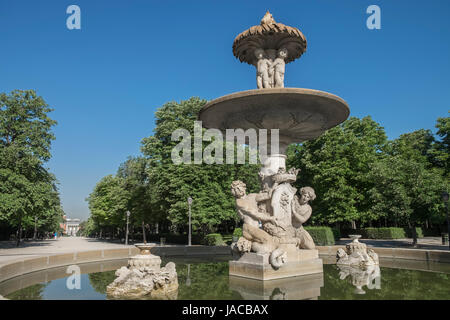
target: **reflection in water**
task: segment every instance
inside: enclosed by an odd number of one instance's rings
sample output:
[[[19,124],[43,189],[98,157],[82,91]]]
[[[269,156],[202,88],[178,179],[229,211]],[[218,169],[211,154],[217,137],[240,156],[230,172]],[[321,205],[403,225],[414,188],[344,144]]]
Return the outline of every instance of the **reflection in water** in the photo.
[[[264,281],[234,276],[229,276],[229,288],[237,292],[246,300],[293,300],[316,299],[320,296],[320,289],[324,284],[324,278],[323,273],[318,273],[316,274],[294,277],[272,280],[268,280]]]
[[[366,294],[362,287],[366,285],[368,289],[381,289],[381,276],[380,267],[377,265],[372,265],[365,267],[360,267],[345,265],[336,265],[339,270],[339,278],[344,281],[349,275],[351,280],[352,285],[356,287],[354,292],[357,294]]]
[[[42,300],[43,298],[43,294],[44,290],[47,285],[48,284],[41,283],[40,284],[36,284],[15,292],[7,296],[8,299],[13,300]]]
[[[116,271],[112,270],[110,271],[93,273],[89,274],[89,282],[96,292],[103,294],[106,294],[106,287],[114,281],[116,277],[114,272]]]
[[[190,286],[191,285],[190,270],[190,264],[187,264],[188,272],[187,270],[186,282],[186,286]]]

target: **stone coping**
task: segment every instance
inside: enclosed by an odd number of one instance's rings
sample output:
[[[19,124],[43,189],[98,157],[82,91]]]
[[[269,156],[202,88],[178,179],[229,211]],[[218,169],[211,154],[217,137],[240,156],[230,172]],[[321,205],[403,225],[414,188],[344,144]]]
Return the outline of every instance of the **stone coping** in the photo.
[[[390,248],[385,248],[381,247],[369,246],[377,253],[380,258],[399,259],[415,260],[422,261],[436,262],[445,263],[450,263],[450,251],[437,250],[421,249]],[[336,256],[336,253],[339,248],[345,248],[345,245],[335,245],[333,246],[318,246],[317,248],[319,251],[319,255],[324,256]]]
[[[80,251],[47,255],[42,255],[11,260],[4,264],[0,265],[0,283],[6,280],[19,276],[41,270],[58,267],[84,263],[105,261],[119,259],[125,259],[139,253],[139,249],[131,247],[131,248],[100,249],[87,251]],[[231,255],[231,250],[229,246],[155,246],[151,252],[162,257],[190,256],[195,257],[213,255]]]

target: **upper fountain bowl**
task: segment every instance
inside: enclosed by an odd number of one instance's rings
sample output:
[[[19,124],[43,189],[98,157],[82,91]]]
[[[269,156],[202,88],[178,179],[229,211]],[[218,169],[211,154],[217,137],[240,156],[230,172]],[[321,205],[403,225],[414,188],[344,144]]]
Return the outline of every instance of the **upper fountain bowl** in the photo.
[[[140,254],[151,254],[150,251],[150,250],[156,246],[155,244],[151,243],[139,243],[134,245],[140,249]]]
[[[325,131],[345,121],[349,115],[350,111],[346,102],[338,96],[325,92],[316,90],[299,88],[269,88],[244,91],[231,94],[218,98],[207,103],[200,112],[199,119],[205,128],[216,128],[224,132],[228,129],[279,129],[279,135],[280,143],[287,145],[294,143],[298,143],[318,137]]]

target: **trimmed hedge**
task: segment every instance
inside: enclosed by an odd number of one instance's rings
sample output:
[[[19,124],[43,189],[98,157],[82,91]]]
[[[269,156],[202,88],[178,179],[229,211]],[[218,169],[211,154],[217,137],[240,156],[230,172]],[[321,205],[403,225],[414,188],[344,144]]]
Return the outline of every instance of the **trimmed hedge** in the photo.
[[[438,227],[435,227],[427,229],[422,229],[423,235],[426,236],[440,237],[443,231]]]
[[[243,235],[243,233],[242,228],[235,228],[233,234],[233,236],[238,237],[242,237]]]
[[[314,241],[315,245],[322,246],[330,245],[334,245],[335,243],[335,237],[331,228],[330,227],[320,226],[309,226],[303,228],[310,234]]]
[[[211,234],[209,234],[205,236],[205,245],[212,246],[218,246],[225,245],[225,243],[223,239],[221,234],[215,233]]]
[[[392,227],[385,227],[377,228],[369,227],[367,228],[358,229],[350,230],[346,230],[343,232],[344,236],[348,236],[352,234],[361,234],[362,238],[371,239],[393,239],[412,238],[412,229],[405,227],[406,228]],[[422,228],[416,226],[417,237],[420,238],[424,236]]]
[[[372,239],[393,239],[406,238],[406,236],[405,232],[403,228],[397,228],[392,227],[388,228],[366,228],[362,229],[362,236],[363,238]]]

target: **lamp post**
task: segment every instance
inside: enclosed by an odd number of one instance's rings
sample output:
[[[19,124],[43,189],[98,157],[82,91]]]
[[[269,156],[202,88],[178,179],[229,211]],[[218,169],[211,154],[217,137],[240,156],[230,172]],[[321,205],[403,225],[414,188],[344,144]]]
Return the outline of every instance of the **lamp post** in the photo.
[[[189,211],[189,227],[188,242],[188,246],[191,246],[191,207],[193,200],[190,196],[189,196],[187,200],[188,201]]]
[[[127,218],[126,227],[126,234],[125,245],[128,245],[128,241],[129,225],[129,218],[131,214],[130,210],[129,212],[128,210],[126,213]]]
[[[444,203],[445,203],[446,211],[447,224],[448,232],[448,237],[450,234],[450,224],[449,220],[448,207],[449,193],[445,191],[443,191],[441,196]],[[449,242],[449,250],[450,248],[450,240]]]

